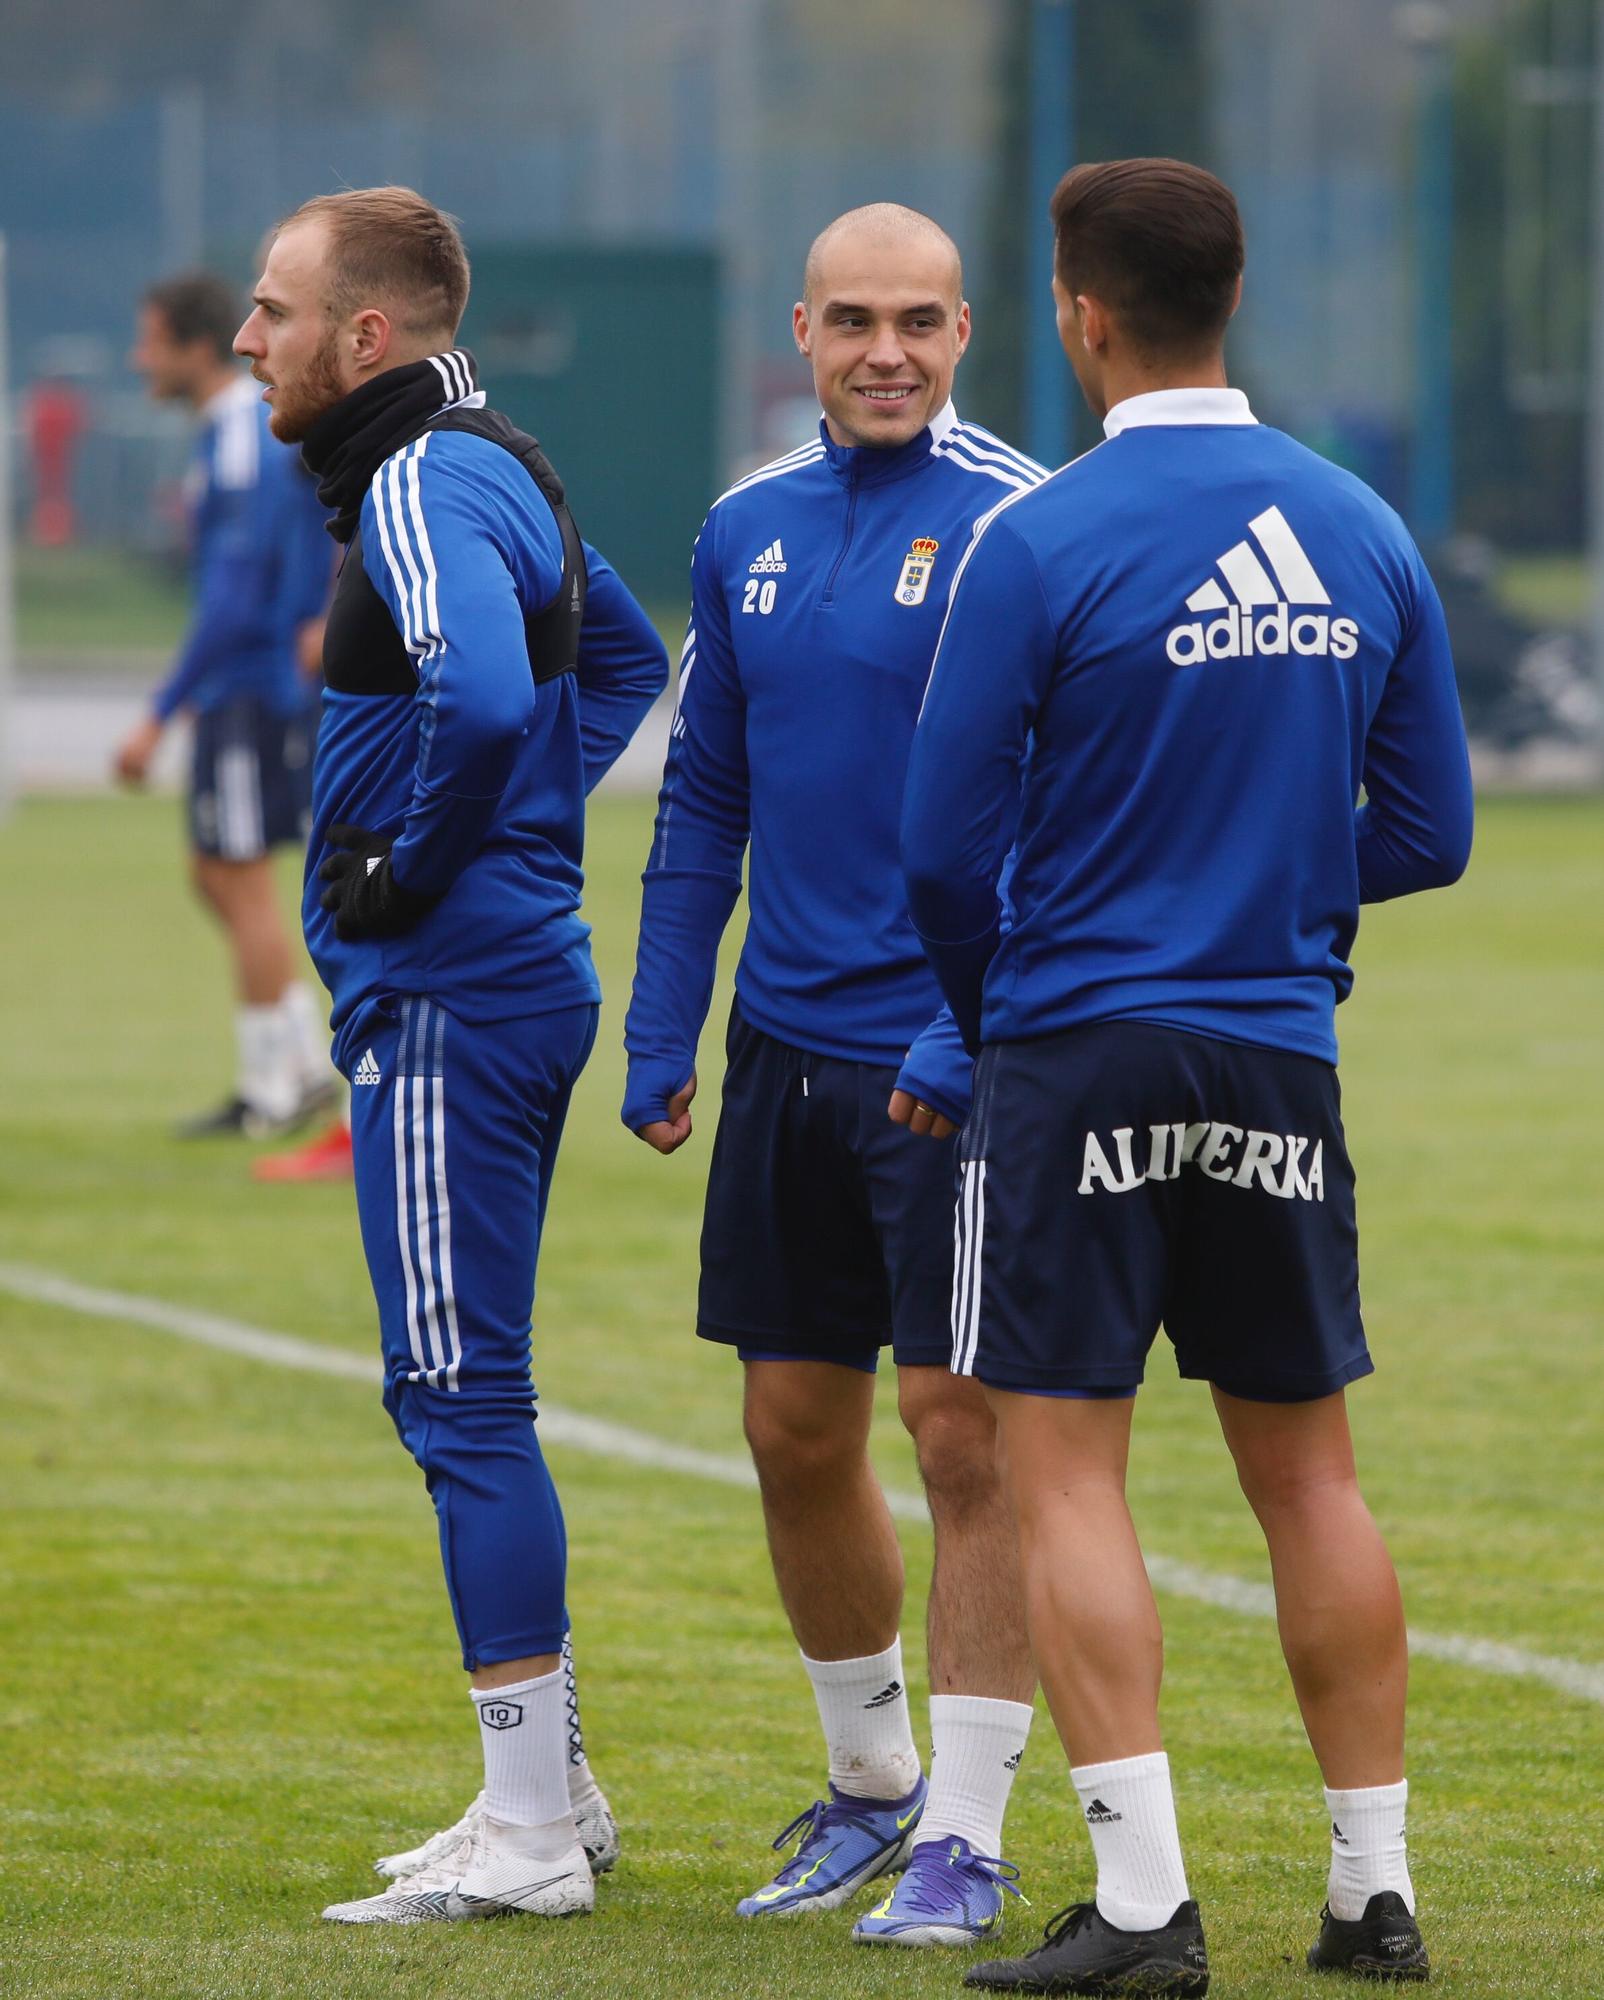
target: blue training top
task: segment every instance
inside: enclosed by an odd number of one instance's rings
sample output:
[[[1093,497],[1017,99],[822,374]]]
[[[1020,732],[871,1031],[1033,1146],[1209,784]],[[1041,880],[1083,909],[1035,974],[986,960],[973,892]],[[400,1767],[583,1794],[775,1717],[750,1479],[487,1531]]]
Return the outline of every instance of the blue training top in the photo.
[[[751,1024],[788,1044],[829,1057],[904,1067],[902,1085],[961,1119],[969,1098],[968,1059],[953,1027],[908,916],[896,844],[907,756],[950,582],[978,517],[1042,479],[1042,469],[979,427],[959,422],[950,403],[902,447],[845,447],[821,437],[739,481],[711,508],[692,557],[692,611],[653,845],[645,876],[637,971],[625,1032],[630,1065],[623,1120],[631,1129],[667,1115],[667,1098],[690,1077],[713,985],[718,942],[741,888],[742,856],[750,841],[749,924],[735,980],[741,1008]]]
[[[980,530],[956,583],[908,772],[902,844],[912,914],[970,1044],[1038,1037],[1084,1023],[1125,1017],[1336,1061],[1334,1006],[1347,995],[1360,904],[1452,882],[1468,860],[1473,812],[1467,752],[1443,611],[1421,557],[1398,517],[1359,481],[1254,418],[1238,391],[1185,389],[1136,396],[1109,412],[1106,442],[994,512]],[[997,880],[1018,811],[1009,932],[999,938]],[[1021,803],[1016,779],[1023,744],[1034,737]]]
[[[580,904],[585,797],[616,759],[667,679],[667,653],[647,617],[610,565],[587,545],[588,584],[577,671],[534,686],[524,620],[553,602],[563,572],[562,539],[550,505],[518,457],[485,437],[445,429],[425,432],[386,459],[371,481],[360,515],[360,558],[418,670],[416,692],[326,692],[318,739],[303,918],[309,951],[333,998],[336,1061],[345,1062],[344,1034],[360,1002],[387,994],[426,993],[463,1019],[492,1020],[547,1013],[600,998]],[[329,827],[343,823],[395,836],[391,866],[404,889],[442,899],[415,927],[397,938],[343,942],[319,900]]]
[[[331,553],[316,496],[293,448],[279,443],[269,432],[270,414],[255,383],[241,375],[206,406],[184,485],[196,603],[179,655],[153,700],[155,712],[164,722],[182,707],[205,713],[242,694],[255,696],[281,715],[295,712],[307,697],[295,656],[295,628],[322,610],[331,576]]]

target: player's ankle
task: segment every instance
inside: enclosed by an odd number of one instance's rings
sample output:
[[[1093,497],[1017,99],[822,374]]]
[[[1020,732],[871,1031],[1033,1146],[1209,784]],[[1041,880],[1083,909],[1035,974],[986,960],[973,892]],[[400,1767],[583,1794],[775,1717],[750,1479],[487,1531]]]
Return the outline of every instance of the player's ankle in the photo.
[[[920,1783],[921,1763],[912,1736],[899,1638],[882,1652],[843,1660],[820,1661],[801,1655],[813,1688],[827,1745],[830,1783],[842,1795],[879,1800],[903,1799]]]
[[[1408,1869],[1405,1829],[1408,1789],[1407,1779],[1390,1785],[1345,1789],[1325,1788],[1325,1800],[1332,1824],[1332,1850],[1327,1898],[1332,1915],[1349,1922],[1361,1919],[1372,1895],[1389,1890],[1401,1896],[1411,1916],[1415,1913],[1415,1897]]]

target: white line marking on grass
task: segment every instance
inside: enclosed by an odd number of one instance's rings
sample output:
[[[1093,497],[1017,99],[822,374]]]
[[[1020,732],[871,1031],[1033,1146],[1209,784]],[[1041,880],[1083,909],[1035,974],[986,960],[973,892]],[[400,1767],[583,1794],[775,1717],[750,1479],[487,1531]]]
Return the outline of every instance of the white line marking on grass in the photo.
[[[17,1298],[91,1316],[144,1326],[223,1351],[283,1367],[379,1386],[380,1370],[375,1361],[338,1348],[255,1328],[235,1320],[142,1297],[85,1286],[65,1277],[0,1261],[0,1290]],[[541,1432],[548,1441],[597,1456],[749,1490],[756,1489],[756,1474],[747,1458],[681,1446],[634,1429],[541,1402]],[[1410,1630],[1411,1654],[1489,1674],[1536,1681],[1562,1693],[1604,1706],[1604,1668],[1488,1640]],[[1155,1588],[1241,1615],[1273,1618],[1275,1601],[1269,1586],[1205,1570],[1161,1556],[1149,1556],[1146,1563]],[[886,1497],[893,1516],[916,1523],[928,1520],[926,1505],[919,1495],[891,1490]]]

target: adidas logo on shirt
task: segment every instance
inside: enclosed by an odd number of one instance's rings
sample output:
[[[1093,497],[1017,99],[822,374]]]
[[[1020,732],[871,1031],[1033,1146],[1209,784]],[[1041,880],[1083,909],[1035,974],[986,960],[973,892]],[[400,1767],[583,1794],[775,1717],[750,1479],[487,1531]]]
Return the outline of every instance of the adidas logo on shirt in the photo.
[[[1350,660],[1358,650],[1359,628],[1354,619],[1329,616],[1325,611],[1294,613],[1294,607],[1330,605],[1329,594],[1281,510],[1273,505],[1247,524],[1259,548],[1244,538],[1216,561],[1231,596],[1212,575],[1186,598],[1186,609],[1197,614],[1218,613],[1206,625],[1201,618],[1174,626],[1166,637],[1166,653],[1173,665],[1187,666],[1201,661],[1292,654]]]
[[[786,573],[787,566],[783,553],[781,541],[777,537],[749,566],[749,575]]]
[[[353,1086],[378,1085],[381,1081],[381,1071],[371,1047],[361,1057],[353,1077]]]

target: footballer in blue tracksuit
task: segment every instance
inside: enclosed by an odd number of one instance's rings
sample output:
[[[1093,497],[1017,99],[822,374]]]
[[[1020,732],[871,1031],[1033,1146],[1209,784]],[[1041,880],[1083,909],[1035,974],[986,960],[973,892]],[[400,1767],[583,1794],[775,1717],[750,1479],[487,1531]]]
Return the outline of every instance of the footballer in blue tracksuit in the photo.
[[[335,1921],[397,1923],[590,1909],[593,1873],[616,1855],[616,1830],[571,1741],[563,1515],[535,1432],[529,1334],[539,1243],[570,1094],[593,1043],[600,996],[580,909],[585,797],[615,760],[668,676],[662,643],[614,570],[579,538],[558,479],[534,441],[485,406],[470,354],[451,345],[468,289],[467,261],[453,224],[411,191],[381,188],[314,200],[279,228],[240,345],[269,387],[278,434],[301,440],[345,553],[324,636],[325,697],[317,754],[304,915],[308,947],[333,998],[334,1060],[351,1085],[354,1165],[362,1235],[379,1309],[388,1411],[427,1479],[484,1753],[485,1793],[447,1834],[379,1865],[399,1878],[389,1891],[326,1911]]]
[[[180,1136],[262,1135],[286,1129],[334,1099],[320,1004],[299,977],[268,856],[272,847],[304,841],[310,798],[310,745],[305,680],[296,657],[300,632],[323,614],[332,577],[331,551],[313,486],[292,451],[270,435],[267,410],[229,352],[240,309],[231,285],[199,271],[161,281],[144,297],[132,361],[158,399],[186,402],[200,417],[183,488],[195,606],[177,656],[142,720],[119,745],[115,770],[126,783],[142,783],[165,728],[182,712],[193,721],[188,827],[192,883],[228,937],[235,975],[238,1070],[235,1089],[220,1108],[181,1124]]]
[[[1208,1979],[1202,1932],[1187,1886],[1157,1719],[1159,1625],[1122,1491],[1132,1402],[1161,1323],[1184,1376],[1206,1381],[1271,1551],[1282,1640],[1334,1822],[1327,1912],[1311,1964],[1416,1980],[1427,1975],[1403,1842],[1405,1629],[1395,1574],[1355,1482],[1343,1390],[1372,1369],[1360,1316],[1354,1182],[1340,1118],[1333,1011],[1348,994],[1360,905],[1453,882],[1468,860],[1472,812],[1467,750],[1443,613],[1423,561],[1398,517],[1360,482],[1256,419],[1223,374],[1223,332],[1240,292],[1243,239],[1233,197],[1213,176],[1173,161],[1135,160],[1075,169],[1054,197],[1059,330],[1106,441],[984,521],[957,580],[908,770],[902,838],[911,910],[967,1042],[981,1051],[962,1149],[951,1366],[985,1384],[998,1416],[1022,1538],[1033,1643],[1098,1859],[1097,1900],[1025,1958],[972,1968],[970,1982],[1009,1990],[1203,1993]],[[1003,935],[997,881],[1011,848],[1010,927]]]
[[[897,1891],[857,1923],[859,1941],[911,1945],[969,1942],[996,1927],[1011,1881],[999,1858],[1003,1812],[1028,1729],[1033,1686],[990,1422],[980,1394],[948,1373],[954,1129],[969,1101],[969,1064],[908,918],[896,848],[905,764],[949,586],[979,515],[1036,485],[1041,468],[954,411],[950,385],[970,329],[954,245],[927,217],[885,203],[839,218],[813,246],[794,330],[825,409],[817,438],[741,480],[711,508],[693,554],[691,620],[643,900],[638,966],[628,1018],[625,1123],[665,1154],[688,1137],[697,1054],[720,942],[746,873],[749,901],[702,1232],[698,1332],[744,1362],[746,1413],[778,1584],[817,1699],[829,1757],[829,1789],[775,1844],[800,1836],[784,1867],[739,1906],[749,1918],[831,1908],[912,1855]],[[877,1358],[888,1342],[899,1369],[899,1405],[917,1446],[935,1525],[936,1576],[930,1611],[933,1763],[928,1795],[910,1725],[898,1629],[903,1578],[893,1530],[865,1452]]]

